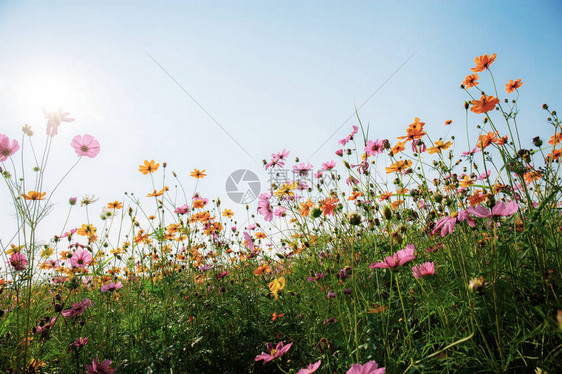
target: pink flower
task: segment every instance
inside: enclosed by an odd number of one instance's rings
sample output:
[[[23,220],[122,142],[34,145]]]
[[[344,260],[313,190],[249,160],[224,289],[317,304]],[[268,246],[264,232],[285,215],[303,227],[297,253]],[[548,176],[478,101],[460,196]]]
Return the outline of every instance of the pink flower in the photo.
[[[341,157],[343,154],[343,149],[340,149],[335,152],[336,155]]]
[[[11,255],[10,259],[10,263],[14,270],[19,271],[23,270],[27,267],[28,262],[25,255],[23,253],[17,252]]]
[[[351,176],[346,179],[346,183],[349,185],[357,185],[359,182],[360,181],[356,178],[352,176]]]
[[[493,207],[491,211],[484,207],[479,205],[474,207],[468,208],[468,212],[478,217],[483,218],[489,218],[493,216],[499,216],[508,217],[514,214],[518,209],[518,205],[516,201],[511,201],[507,204],[500,201]]]
[[[333,160],[326,162],[322,164],[322,169],[325,170],[331,170],[336,167],[336,162]]]
[[[189,206],[187,204],[183,204],[185,205],[176,208],[175,213],[178,214],[186,214],[189,210]]]
[[[62,310],[61,313],[64,317],[70,318],[81,315],[84,313],[85,309],[91,306],[91,302],[90,299],[86,298],[84,300],[79,303],[74,303],[71,309]]]
[[[412,142],[411,147],[413,152],[416,153],[422,153],[426,151],[426,145],[420,140],[422,139],[414,139]]]
[[[424,276],[429,275],[434,275],[435,271],[434,263],[432,262],[426,262],[420,265],[412,267],[413,275],[416,279],[419,279]]]
[[[481,174],[478,178],[478,180],[484,180],[491,175],[491,170],[489,170],[486,172]]]
[[[100,290],[102,292],[112,292],[117,290],[123,287],[123,286],[122,282],[118,281],[117,283],[111,282],[106,285],[102,286]]]
[[[457,213],[454,212],[449,216],[444,217],[438,220],[436,224],[432,233],[434,234],[441,230],[440,234],[443,238],[448,234],[452,234],[457,222],[465,221],[466,220],[471,227],[475,227],[475,223],[470,216],[467,210],[464,210]]]
[[[468,157],[474,155],[474,154],[479,152],[480,150],[477,146],[470,151],[464,152],[460,155],[463,157]]]
[[[84,249],[80,249],[82,250],[78,250],[72,255],[71,259],[71,263],[72,267],[84,268],[90,264],[92,260],[92,256],[89,251],[88,251]]]
[[[18,142],[14,138],[10,143],[10,139],[5,135],[0,133],[0,162],[2,162],[15,153],[20,148]]]
[[[82,338],[84,337],[79,337],[73,344],[74,346],[79,348],[83,347],[88,344],[89,340],[89,338],[88,337]]]
[[[369,155],[374,156],[383,152],[384,148],[384,141],[378,139],[374,141],[368,141],[364,150]]]
[[[259,198],[258,207],[257,209],[258,213],[264,216],[265,221],[272,221],[273,217],[273,211],[270,204],[269,199],[272,195],[269,193],[263,193],[265,194],[260,194]]]
[[[344,138],[339,141],[339,144],[343,146],[345,146],[348,142],[352,140],[354,136],[357,132],[358,131],[358,127],[356,126],[352,126],[353,128],[351,134]]]
[[[310,163],[306,164],[305,162],[301,162],[300,164],[296,165],[293,166],[293,172],[299,175],[300,176],[304,176],[308,175],[308,172],[313,169],[313,167]]]
[[[321,364],[321,360],[320,360],[313,364],[309,364],[307,368],[300,369],[297,373],[298,374],[309,374],[314,372],[318,369]]]
[[[72,147],[74,148],[76,153],[80,156],[86,156],[90,158],[94,158],[99,154],[100,150],[100,145],[98,141],[93,138],[95,137],[85,134],[87,135],[76,135],[73,139],[71,143]]]
[[[112,362],[113,361],[107,360],[103,360],[103,362],[99,363],[98,358],[97,356],[92,362],[92,365],[88,365],[86,366],[87,372],[87,374],[112,374],[116,372],[116,369],[111,368],[110,366]]]
[[[267,343],[266,346],[268,353],[263,352],[259,355],[255,357],[255,361],[263,360],[264,362],[268,362],[274,359],[282,356],[289,350],[293,343],[286,344],[285,346],[283,342],[279,342],[275,348],[273,346],[271,343]]]
[[[276,154],[271,154],[272,158],[270,162],[265,165],[265,166],[266,171],[269,167],[274,167],[278,166],[279,167],[283,167],[284,165],[284,161],[288,156],[290,152],[283,149],[282,151]]]
[[[282,217],[286,216],[286,210],[288,210],[284,207],[280,206],[276,208],[274,212],[274,215],[278,217]]]
[[[70,113],[66,112],[62,112],[62,109],[58,109],[58,111],[54,112],[48,112],[44,110],[45,118],[48,119],[46,135],[55,136],[58,132],[58,126],[63,122],[70,122],[74,121],[74,118],[67,118]]]
[[[385,372],[385,368],[379,368],[377,363],[373,360],[366,363],[362,365],[360,364],[353,364],[350,369],[345,373],[347,374],[384,374]]]
[[[375,263],[371,264],[370,267],[371,269],[378,268],[384,268],[386,269],[399,267],[415,258],[415,246],[412,244],[410,244],[406,246],[406,248],[398,251],[392,256],[387,256],[383,262]]]

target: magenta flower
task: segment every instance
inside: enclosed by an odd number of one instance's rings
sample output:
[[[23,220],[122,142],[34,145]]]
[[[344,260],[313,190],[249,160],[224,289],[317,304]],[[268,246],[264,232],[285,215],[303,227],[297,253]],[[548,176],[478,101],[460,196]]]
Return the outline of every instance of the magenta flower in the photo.
[[[257,210],[259,214],[263,215],[265,220],[268,221],[272,221],[273,217],[273,212],[269,199],[272,195],[269,193],[259,194],[259,199],[258,206]]]
[[[298,374],[308,374],[313,373],[319,368],[321,364],[321,360],[320,360],[313,364],[309,364],[307,368],[300,369],[297,373]]]
[[[424,276],[429,275],[434,275],[435,271],[435,267],[433,262],[425,262],[425,263],[415,266],[412,267],[413,275],[416,279],[420,279]]]
[[[366,145],[364,150],[368,155],[375,156],[378,154],[382,153],[384,150],[384,141],[378,139],[374,141],[369,140]]]
[[[83,347],[88,344],[89,340],[89,338],[88,337],[82,338],[84,337],[80,337],[72,344],[76,347],[79,348]]]
[[[84,249],[80,249],[82,250],[78,250],[72,255],[71,259],[71,263],[72,267],[84,268],[90,264],[92,260],[92,256],[89,251],[88,251]]]
[[[383,262],[375,263],[371,264],[370,267],[371,269],[378,268],[384,268],[386,269],[399,267],[415,258],[415,246],[412,244],[410,244],[406,246],[406,248],[398,251],[392,256],[387,256]]]
[[[123,287],[123,286],[122,282],[118,281],[117,283],[111,282],[106,285],[102,286],[100,290],[102,291],[100,292],[112,292],[117,290]]]
[[[79,303],[74,303],[71,309],[62,310],[61,313],[64,317],[70,318],[81,315],[84,313],[85,309],[91,306],[91,302],[90,299],[86,298],[84,300]]]
[[[336,155],[341,157],[343,154],[343,149],[340,149],[335,152]]]
[[[116,369],[111,368],[110,364],[111,366],[112,361],[108,360],[103,360],[103,362],[99,363],[98,358],[97,356],[92,362],[92,365],[88,365],[86,366],[87,372],[87,374],[112,374],[116,372]]]
[[[63,122],[70,122],[74,121],[74,118],[67,118],[70,113],[66,112],[62,112],[62,109],[58,109],[58,111],[52,112],[48,112],[44,110],[45,118],[48,118],[47,129],[46,134],[50,136],[55,136],[58,132],[58,126]]]
[[[10,263],[14,270],[18,271],[25,270],[26,267],[28,263],[26,256],[22,253],[18,252],[11,254],[10,261]]]
[[[385,367],[379,368],[377,363],[373,360],[366,363],[362,365],[360,364],[353,364],[350,369],[345,373],[347,374],[384,374],[385,372]]]
[[[10,143],[10,139],[5,135],[0,133],[0,162],[2,162],[15,153],[20,148],[18,142],[14,138]]]
[[[255,361],[263,360],[265,362],[271,361],[276,358],[283,356],[289,350],[293,343],[286,344],[285,346],[283,342],[279,342],[275,348],[273,346],[271,343],[267,343],[266,346],[268,353],[263,352],[259,355],[255,357]]]
[[[443,217],[437,221],[437,222],[432,233],[434,234],[441,230],[440,234],[443,238],[448,234],[452,234],[457,222],[461,222],[466,220],[471,227],[475,227],[475,224],[473,220],[470,216],[467,210],[462,210],[464,211],[450,213],[450,216]]]
[[[80,156],[86,156],[90,158],[94,158],[99,154],[100,150],[100,145],[98,141],[93,138],[95,137],[85,134],[87,135],[76,135],[73,139],[71,143],[72,147],[75,149],[76,153]]]
[[[492,210],[486,208],[482,206],[477,206],[468,208],[468,212],[478,217],[483,218],[489,218],[493,216],[497,216],[508,217],[514,214],[518,209],[518,205],[516,201],[511,201],[507,204],[500,201],[496,203]]]
[[[358,127],[354,125],[351,134],[344,138],[340,140],[339,139],[339,144],[343,146],[345,146],[348,142],[352,140],[354,136],[358,131]]]

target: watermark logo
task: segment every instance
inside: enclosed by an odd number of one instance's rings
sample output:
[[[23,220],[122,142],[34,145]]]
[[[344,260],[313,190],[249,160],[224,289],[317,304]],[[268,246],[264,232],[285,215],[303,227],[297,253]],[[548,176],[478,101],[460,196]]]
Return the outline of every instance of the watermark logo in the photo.
[[[238,204],[248,204],[252,202],[256,199],[260,192],[261,185],[258,177],[253,171],[246,169],[239,169],[230,174],[226,181],[226,193],[232,201]]]

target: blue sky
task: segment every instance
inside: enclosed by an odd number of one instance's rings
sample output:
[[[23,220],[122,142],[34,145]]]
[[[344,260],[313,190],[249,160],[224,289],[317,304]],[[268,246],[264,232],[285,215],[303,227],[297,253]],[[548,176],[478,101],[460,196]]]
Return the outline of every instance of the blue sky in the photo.
[[[209,198],[220,197],[226,207],[236,208],[223,191],[227,176],[241,167],[256,171],[265,183],[267,179],[260,161],[283,148],[305,161],[403,62],[412,57],[358,112],[364,124],[369,124],[371,137],[395,139],[418,116],[435,139],[448,133],[443,121],[451,118],[454,122],[449,134],[464,139],[464,100],[469,99],[459,86],[480,54],[498,53],[493,68],[500,91],[509,79],[522,78],[519,121],[523,138],[529,147],[531,137],[550,133],[540,106],[546,102],[556,109],[562,101],[558,82],[562,74],[560,2],[486,1],[459,2],[261,1],[103,2],[54,1],[50,2],[0,1],[0,93],[1,133],[20,139],[22,124],[29,123],[42,141],[44,129],[41,105],[60,105],[77,120],[71,124],[63,124],[56,140],[47,180],[54,185],[76,158],[69,141],[75,134],[93,134],[103,147],[97,159],[84,159],[57,192],[55,209],[46,229],[51,235],[65,218],[67,197],[94,193],[101,200],[91,207],[96,214],[107,201],[122,200],[124,190],[143,196],[152,190],[149,180],[136,169],[145,159],[168,163],[168,170],[176,171],[189,191],[195,182],[187,176],[193,168],[206,169],[208,176],[197,189]],[[336,158],[337,140],[344,137],[357,122],[353,118],[309,160],[315,165]],[[244,151],[148,56],[153,56],[242,147]],[[0,238],[6,238],[14,230],[8,213],[2,213]],[[3,207],[10,202],[3,186],[0,199]],[[470,117],[471,129],[480,122],[475,115]],[[80,224],[83,218],[78,211],[73,223]],[[482,85],[489,85],[488,77],[481,73]]]

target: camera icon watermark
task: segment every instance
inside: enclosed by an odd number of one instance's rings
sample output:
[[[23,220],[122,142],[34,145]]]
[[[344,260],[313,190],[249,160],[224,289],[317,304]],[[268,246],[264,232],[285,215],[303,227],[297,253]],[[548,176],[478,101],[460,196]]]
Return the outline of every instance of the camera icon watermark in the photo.
[[[256,174],[250,170],[246,169],[240,169],[231,173],[226,180],[226,193],[232,201],[238,204],[248,204],[256,200],[260,192],[261,186],[260,180]]]

